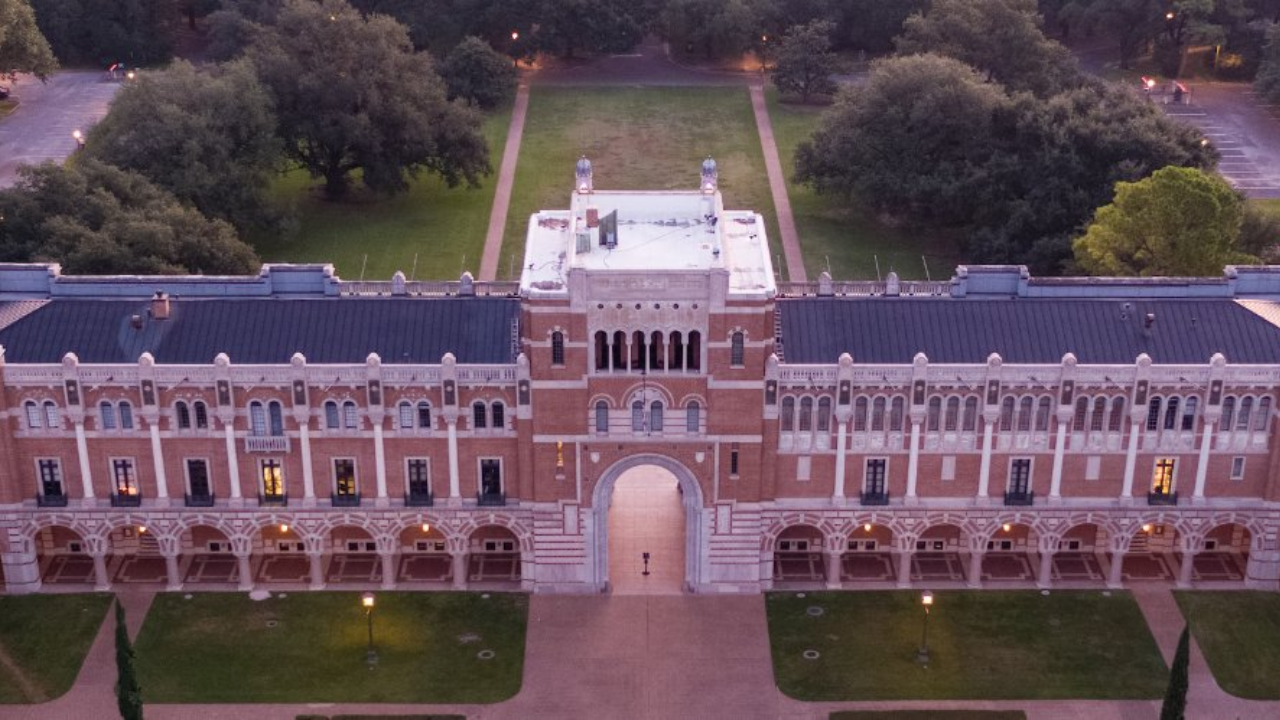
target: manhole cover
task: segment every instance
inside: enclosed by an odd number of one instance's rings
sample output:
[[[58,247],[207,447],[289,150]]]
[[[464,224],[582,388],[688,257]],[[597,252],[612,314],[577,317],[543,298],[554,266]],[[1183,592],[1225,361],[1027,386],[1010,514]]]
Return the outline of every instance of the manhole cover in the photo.
[[[489,649],[485,649],[478,652],[477,657],[482,660],[489,660],[495,658],[495,652]]]
[[[825,611],[823,607],[817,606],[811,606],[807,608],[807,615],[815,617],[822,616]]]
[[[796,593],[795,597],[797,598],[801,598],[802,599],[806,597],[806,593]]]
[[[271,628],[277,627],[279,623],[277,620],[267,620],[265,623],[266,627]]]
[[[271,598],[271,593],[266,590],[255,590],[249,593],[249,599],[256,601],[261,601]]]
[[[1047,590],[1041,590],[1040,593],[1043,596],[1048,596],[1051,594],[1049,590],[1045,589]]]
[[[484,593],[480,595],[481,599],[489,599],[490,595],[488,593]]]
[[[286,598],[288,597],[287,593],[278,593],[277,596],[279,598]]]
[[[183,599],[185,600],[189,600],[193,599],[193,595],[189,593],[188,594],[184,594]]]
[[[820,657],[820,653],[818,651],[809,649],[803,652],[804,659],[809,660],[815,660]]]
[[[1101,593],[1103,597],[1111,597],[1111,592],[1109,591],[1102,591],[1102,593]]]
[[[477,642],[481,639],[479,635],[474,633],[465,633],[458,636],[459,642],[463,644],[469,644]]]

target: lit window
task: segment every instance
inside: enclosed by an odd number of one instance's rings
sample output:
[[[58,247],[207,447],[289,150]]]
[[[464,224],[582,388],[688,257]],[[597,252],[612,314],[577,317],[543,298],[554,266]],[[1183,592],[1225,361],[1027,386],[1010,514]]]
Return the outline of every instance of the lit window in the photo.
[[[263,497],[270,499],[278,499],[284,496],[282,467],[279,461],[269,459],[260,461],[260,467]]]
[[[112,463],[113,478],[116,495],[120,497],[132,497],[139,495],[139,491],[132,459],[114,459]]]
[[[1152,492],[1156,494],[1165,495],[1171,494],[1174,477],[1174,473],[1176,462],[1174,458],[1160,458],[1156,462],[1152,485]]]
[[[345,458],[333,459],[335,486],[335,494],[340,497],[355,497],[357,493],[357,485],[355,471],[355,463],[353,459]]]

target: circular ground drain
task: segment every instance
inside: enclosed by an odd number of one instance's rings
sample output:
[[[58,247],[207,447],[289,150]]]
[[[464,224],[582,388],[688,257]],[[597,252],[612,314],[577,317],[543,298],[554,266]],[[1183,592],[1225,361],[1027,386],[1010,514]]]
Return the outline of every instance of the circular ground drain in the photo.
[[[481,599],[489,599],[490,595],[488,593],[484,593],[480,595]]]
[[[818,617],[823,615],[825,611],[823,607],[817,606],[811,606],[807,608],[807,613],[809,616]]]
[[[249,599],[256,601],[261,601],[271,598],[271,593],[266,590],[255,590],[249,593]]]
[[[279,623],[277,620],[267,620],[265,623],[266,627],[271,628],[277,627]]]
[[[1046,590],[1041,590],[1040,593],[1043,596],[1048,596],[1051,594],[1049,590],[1045,589]]]
[[[802,599],[806,597],[806,593],[796,593],[795,597],[800,598]]]
[[[458,636],[459,642],[463,644],[469,644],[477,642],[481,639],[479,635],[474,633],[465,633]]]
[[[1048,622],[1051,627],[1060,627],[1061,623],[1060,619],[1056,618],[1050,618]]]
[[[189,600],[193,599],[193,595],[189,593],[188,594],[184,594],[183,599],[185,600]]]
[[[489,649],[485,649],[478,652],[476,657],[482,660],[489,660],[495,658],[495,652]]]
[[[804,659],[809,660],[815,660],[820,657],[820,653],[815,650],[807,650],[802,653]]]
[[[1107,590],[1105,590],[1101,593],[1103,597],[1111,597],[1111,592]]]
[[[286,598],[288,597],[287,593],[278,593],[277,596],[279,598]]]

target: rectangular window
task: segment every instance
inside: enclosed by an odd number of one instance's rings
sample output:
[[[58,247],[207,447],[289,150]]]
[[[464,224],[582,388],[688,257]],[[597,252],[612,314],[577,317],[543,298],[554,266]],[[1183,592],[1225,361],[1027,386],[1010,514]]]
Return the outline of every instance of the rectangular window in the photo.
[[[1151,492],[1156,494],[1167,495],[1171,494],[1176,464],[1175,458],[1161,458],[1156,461],[1152,484]]]
[[[358,413],[357,406],[352,402],[348,402],[344,404],[344,429],[354,430],[358,428]]]
[[[866,460],[865,473],[865,492],[872,494],[881,494],[885,493],[887,460],[883,458],[875,458]]]
[[[736,367],[742,367],[744,364],[744,352],[745,338],[743,332],[736,332],[732,334],[731,343],[731,366]]]
[[[57,497],[63,495],[62,476],[59,459],[46,458],[37,460],[41,493],[45,497]]]
[[[250,405],[250,415],[251,433],[255,436],[266,436],[266,422],[265,409],[261,403],[255,402]]]
[[[1009,481],[1009,491],[1012,493],[1024,494],[1030,491],[1031,469],[1031,458],[1016,458],[1011,461]]]
[[[409,458],[406,462],[407,483],[411,495],[426,496],[430,491],[429,463],[426,458]]]
[[[505,428],[505,407],[503,403],[494,403],[492,407],[492,428],[500,430]]]
[[[403,403],[398,406],[398,420],[400,429],[412,429],[414,425],[413,410],[412,406],[406,403]]]
[[[564,335],[560,332],[554,332],[552,336],[552,365],[564,365]]]
[[[124,430],[130,430],[134,429],[134,424],[131,404],[122,401],[119,406],[120,427]]]
[[[686,409],[686,431],[690,434],[697,434],[700,430],[700,405],[696,402],[691,402]]]
[[[735,477],[739,475],[739,457],[740,447],[738,443],[731,443],[730,462],[730,476]]]
[[[187,459],[186,466],[189,493],[192,498],[207,498],[211,496],[211,490],[209,476],[208,462],[203,459]]]
[[[26,408],[28,429],[38,429],[42,428],[43,419],[40,408],[34,403],[27,403]]]
[[[1100,477],[1100,473],[1101,457],[1096,455],[1086,457],[1085,481],[1097,481]]]
[[[346,458],[338,458],[333,460],[335,484],[335,494],[340,497],[355,497],[357,493],[357,485],[354,459]]]
[[[607,404],[603,401],[598,401],[595,407],[595,428],[597,433],[604,434],[608,433],[609,419],[609,412]]]
[[[115,493],[120,497],[134,497],[140,495],[132,459],[113,459],[111,463]]]
[[[473,429],[483,429],[487,427],[487,415],[486,406],[480,402],[473,403]]]
[[[481,458],[480,463],[480,491],[483,496],[500,496],[502,492],[502,472],[500,459],[494,458]]]
[[[1242,480],[1244,476],[1246,458],[1242,456],[1237,456],[1232,458],[1230,477],[1233,480]]]
[[[114,406],[107,402],[103,402],[99,404],[100,429],[105,430],[114,430],[116,427],[115,410]]]
[[[432,428],[431,411],[430,405],[425,402],[420,402],[417,407],[418,427],[421,429],[428,429]]]
[[[956,456],[943,456],[941,466],[941,481],[946,482],[954,481],[956,476]]]
[[[284,497],[283,476],[281,464],[278,460],[267,459],[260,462],[260,471],[263,497],[267,499],[280,499]]]
[[[278,437],[284,435],[282,408],[281,403],[272,401],[269,405],[269,414],[271,435]]]

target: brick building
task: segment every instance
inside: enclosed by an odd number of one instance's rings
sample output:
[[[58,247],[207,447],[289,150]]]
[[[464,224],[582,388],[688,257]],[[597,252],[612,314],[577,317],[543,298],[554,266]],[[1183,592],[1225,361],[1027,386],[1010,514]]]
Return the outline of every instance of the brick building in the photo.
[[[343,282],[329,266],[266,265],[257,277],[70,277],[47,265],[0,265],[0,549],[8,592],[135,581],[194,588],[363,583],[389,588],[496,586],[543,592],[599,592],[611,586],[610,506],[618,479],[639,466],[671,474],[683,508],[684,588],[699,592],[753,592],[787,583],[835,587],[980,586],[1021,579],[1047,586],[1117,586],[1146,577],[1168,577],[1184,585],[1232,584],[1275,589],[1280,571],[1280,444],[1272,436],[1280,371],[1280,268],[1228,268],[1221,279],[1037,279],[1017,267],[961,267],[948,282],[776,282],[762,216],[724,209],[711,160],[694,191],[600,192],[583,160],[568,209],[532,216],[520,282]]]

